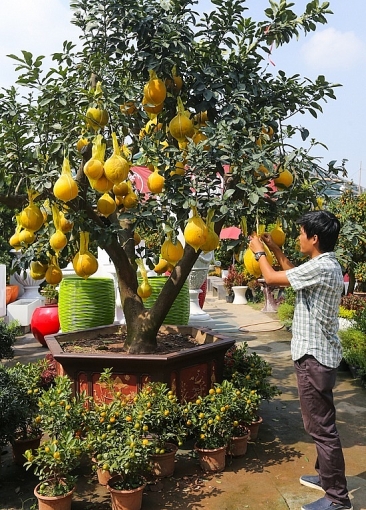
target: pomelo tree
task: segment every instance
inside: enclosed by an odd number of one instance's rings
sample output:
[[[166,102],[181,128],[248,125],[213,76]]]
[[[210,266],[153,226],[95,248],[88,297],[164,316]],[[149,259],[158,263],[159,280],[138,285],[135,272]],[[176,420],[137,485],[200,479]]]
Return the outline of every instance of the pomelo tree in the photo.
[[[310,1],[302,15],[292,11],[292,2],[270,2],[261,22],[254,22],[245,8],[245,1],[214,0],[211,11],[198,15],[191,0],[70,0],[74,22],[81,30],[81,49],[66,41],[61,51],[53,55],[52,69],[43,69],[43,58],[24,51],[18,56],[12,55],[19,74],[16,85],[0,93],[0,154],[2,181],[0,202],[19,212],[17,233],[10,243],[23,251],[19,263],[24,267],[37,261],[32,271],[42,272],[46,269],[51,284],[61,279],[59,267],[72,259],[79,275],[86,277],[96,269],[91,251],[80,253],[87,240],[105,250],[115,265],[127,328],[127,347],[134,353],[155,352],[157,331],[188,276],[201,250],[210,251],[217,246],[219,232],[223,225],[241,225],[250,232],[285,215],[288,222],[300,212],[316,207],[316,197],[326,185],[317,170],[317,160],[309,151],[317,142],[312,139],[307,148],[297,147],[292,139],[299,131],[304,141],[310,136],[308,130],[297,126],[293,118],[299,112],[317,116],[327,99],[335,99],[333,86],[321,75],[314,81],[273,69],[269,61],[271,46],[281,46],[325,23],[330,10],[328,2]],[[148,280],[138,280],[137,267],[143,275],[147,266],[162,271],[169,269],[172,273],[152,308],[147,310],[142,299],[149,294]],[[148,180],[149,193],[140,193],[133,182],[131,169],[134,165],[147,167],[151,173]],[[136,232],[155,232],[160,242],[144,251],[135,250]],[[179,231],[184,232],[185,244],[182,250],[177,240]],[[327,171],[328,176],[338,172],[331,162]]]

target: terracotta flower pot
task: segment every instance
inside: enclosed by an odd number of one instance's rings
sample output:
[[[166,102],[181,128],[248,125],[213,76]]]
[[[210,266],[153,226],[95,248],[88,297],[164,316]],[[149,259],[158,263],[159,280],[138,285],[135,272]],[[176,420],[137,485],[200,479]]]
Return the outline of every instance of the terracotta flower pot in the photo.
[[[19,290],[19,287],[16,285],[6,285],[6,305],[7,305],[13,302],[17,299]]]
[[[74,489],[63,495],[59,496],[44,496],[38,493],[39,487],[43,484],[39,483],[34,490],[34,494],[38,500],[38,510],[71,510],[72,498],[73,493]]]
[[[258,437],[259,430],[260,426],[263,422],[263,420],[262,418],[258,416],[258,419],[247,425],[250,433],[250,440],[256,440]]]
[[[122,480],[122,478],[119,474],[110,478],[107,487],[111,494],[112,506],[113,510],[140,510],[142,505],[142,501],[143,491],[146,484],[144,484],[136,489],[124,490],[116,489],[112,486]]]
[[[26,461],[24,454],[27,449],[36,450],[40,446],[41,436],[22,440],[16,440],[12,441],[12,447],[13,459],[15,463],[20,466],[23,466]]]
[[[166,453],[162,454],[155,454],[151,456],[152,464],[152,471],[155,476],[160,477],[169,477],[173,475],[175,466],[175,458],[178,447],[171,443],[166,443],[165,447]]]
[[[245,455],[247,451],[247,445],[249,436],[249,432],[245,435],[234,437],[232,437],[229,444],[227,448],[227,454],[233,457],[241,457]]]
[[[225,469],[226,455],[226,445],[218,448],[212,449],[208,449],[200,448],[195,445],[195,451],[197,452],[200,465],[201,469],[206,472],[220,472]]]

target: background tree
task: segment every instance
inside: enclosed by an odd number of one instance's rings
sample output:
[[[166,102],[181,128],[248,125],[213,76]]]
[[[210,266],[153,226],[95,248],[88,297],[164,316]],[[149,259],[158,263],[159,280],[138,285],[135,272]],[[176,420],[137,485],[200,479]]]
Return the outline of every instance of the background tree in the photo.
[[[344,271],[348,272],[350,278],[348,291],[352,293],[355,287],[356,280],[358,281],[362,291],[366,286],[366,238],[365,234],[366,222],[366,192],[356,196],[352,190],[348,190],[343,193],[341,197],[332,201],[329,205],[330,208],[339,219],[342,226],[337,247],[337,253],[338,259],[342,261]]]
[[[265,20],[257,24],[245,15],[245,1],[215,0],[213,10],[200,16],[194,11],[190,0],[141,0],[71,0],[74,22],[81,30],[82,50],[77,50],[71,42],[65,42],[62,51],[53,55],[54,66],[45,72],[42,68],[43,57],[23,51],[21,56],[10,55],[17,64],[19,89],[11,88],[0,94],[0,167],[7,178],[0,202],[20,208],[34,198],[43,208],[45,222],[36,233],[33,243],[22,243],[22,266],[54,252],[48,240],[58,227],[51,207],[56,204],[74,225],[67,237],[68,245],[59,252],[67,261],[79,247],[79,232],[89,232],[91,240],[106,250],[115,265],[127,327],[127,344],[131,352],[153,352],[156,347],[156,334],[198,256],[206,231],[199,219],[213,223],[217,234],[223,225],[237,225],[245,217],[250,231],[256,230],[258,223],[273,223],[285,210],[288,222],[300,213],[316,206],[316,196],[325,184],[315,172],[317,161],[309,152],[318,142],[311,140],[309,149],[295,147],[290,140],[299,130],[304,141],[309,135],[308,131],[291,124],[292,117],[299,112],[315,116],[322,111],[322,102],[335,98],[332,86],[320,75],[314,82],[296,75],[288,77],[282,70],[273,76],[268,68],[268,56],[272,44],[280,46],[326,22],[329,4],[310,1],[303,15],[297,15],[286,1],[272,2],[265,12]],[[134,230],[159,232],[161,243],[137,256],[144,256],[151,268],[157,262],[164,239],[171,236],[173,245],[179,232],[184,230],[193,211],[196,215],[189,225],[195,227],[198,252],[188,243],[154,306],[147,311],[138,292]],[[128,188],[128,198],[119,196],[105,176],[108,168],[104,165],[103,183],[86,177],[86,165],[97,150],[100,159],[104,143],[106,147],[105,159],[110,158],[113,149],[130,164],[149,166],[153,174],[152,192],[142,195],[132,186],[130,175],[121,179]],[[54,196],[54,185],[69,160],[73,173],[72,180],[78,184],[78,195],[65,204]],[[107,209],[117,202],[116,212],[102,215],[96,205],[102,195]],[[328,175],[338,173],[333,161],[328,167]]]

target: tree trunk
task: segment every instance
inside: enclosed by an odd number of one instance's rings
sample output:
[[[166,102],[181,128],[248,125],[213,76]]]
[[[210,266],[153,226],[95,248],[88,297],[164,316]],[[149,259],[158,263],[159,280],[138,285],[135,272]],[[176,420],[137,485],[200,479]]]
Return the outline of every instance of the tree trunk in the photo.
[[[150,354],[155,352],[157,348],[157,334],[162,324],[174,301],[178,295],[192,268],[199,255],[188,244],[185,248],[184,254],[181,260],[176,266],[160,293],[154,305],[149,309],[145,308],[142,300],[137,294],[137,289],[138,285],[136,271],[130,263],[124,249],[119,245],[117,241],[112,241],[105,249],[113,262],[116,269],[116,273],[118,282],[122,306],[125,316],[127,332],[126,349],[131,353],[137,354],[139,353]]]

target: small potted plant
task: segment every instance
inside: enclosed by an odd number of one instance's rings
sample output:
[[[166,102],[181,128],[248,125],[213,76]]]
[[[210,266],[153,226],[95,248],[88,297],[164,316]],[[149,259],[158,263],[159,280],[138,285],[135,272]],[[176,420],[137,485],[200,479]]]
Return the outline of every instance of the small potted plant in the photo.
[[[146,484],[146,479],[151,470],[151,456],[154,450],[154,445],[151,437],[146,437],[148,426],[145,422],[146,410],[151,407],[147,405],[145,410],[141,405],[136,405],[138,396],[133,394],[125,395],[118,390],[118,386],[111,376],[111,370],[106,370],[101,374],[99,382],[106,387],[105,401],[91,403],[91,410],[88,417],[88,428],[87,441],[90,446],[90,451],[96,468],[107,473],[107,486],[110,492],[113,508],[129,508],[127,501],[133,499],[136,510],[141,507],[143,490]]]
[[[227,276],[222,280],[227,291],[229,297],[228,301],[231,302],[231,298],[234,304],[246,304],[246,300],[245,293],[248,287],[248,282],[249,278],[247,272],[241,267],[233,264],[229,266],[229,267]]]
[[[183,418],[182,407],[173,391],[169,389],[165,383],[154,382],[146,384],[137,395],[135,399],[134,404],[143,416],[144,430],[145,434],[152,439],[154,451],[152,458],[153,467],[153,472],[156,476],[163,477],[173,476],[175,461],[175,456],[179,446],[181,446],[186,436],[186,428],[183,423]]]
[[[225,458],[227,445],[230,439],[233,417],[229,411],[235,394],[235,390],[232,384],[224,380],[222,384],[216,384],[209,391],[207,395],[198,397],[195,401],[187,403],[183,410],[186,420],[186,425],[196,439],[195,446],[195,450],[198,455],[201,468],[205,471],[219,472],[225,468]]]
[[[0,361],[4,359],[12,359],[14,355],[13,346],[16,340],[16,337],[21,334],[21,327],[17,321],[13,321],[9,324],[4,321],[4,319],[0,319]]]
[[[58,297],[59,293],[56,285],[52,285],[45,282],[42,282],[39,289],[39,293],[41,294],[44,299],[45,305],[56,304],[58,303]]]
[[[42,432],[38,415],[38,401],[43,390],[43,381],[42,376],[48,365],[47,360],[38,360],[37,362],[25,364],[19,363],[8,369],[13,379],[13,390],[16,394],[14,398],[18,408],[17,425],[10,439],[13,451],[13,457],[16,464],[21,465],[25,464],[23,455],[26,449],[34,449],[38,447],[40,443]]]
[[[260,403],[264,400],[268,401],[281,394],[281,392],[276,385],[274,385],[268,380],[272,373],[272,369],[268,362],[267,362],[256,353],[248,353],[248,343],[244,342],[240,345],[236,345],[228,350],[225,356],[224,373],[224,377],[231,381],[239,389],[245,388],[256,392],[257,405],[256,414],[258,413]],[[257,416],[257,419],[248,424],[251,431],[251,438],[256,439],[259,425],[262,421],[261,417]]]
[[[71,505],[72,495],[76,481],[73,471],[80,463],[83,453],[88,450],[88,444],[85,439],[88,409],[87,410],[88,399],[84,394],[72,395],[71,381],[66,376],[57,376],[52,386],[42,393],[39,399],[39,408],[38,421],[47,438],[35,451],[27,450],[24,455],[26,459],[25,468],[34,467],[34,472],[38,477],[40,482],[36,487],[34,492],[39,502],[40,509],[44,504],[48,509],[51,502],[61,499],[66,500],[69,509]]]

